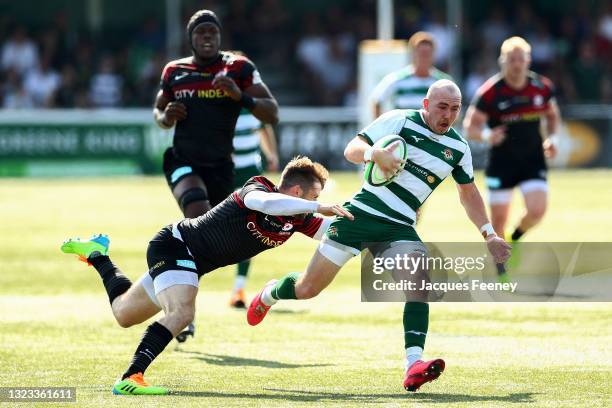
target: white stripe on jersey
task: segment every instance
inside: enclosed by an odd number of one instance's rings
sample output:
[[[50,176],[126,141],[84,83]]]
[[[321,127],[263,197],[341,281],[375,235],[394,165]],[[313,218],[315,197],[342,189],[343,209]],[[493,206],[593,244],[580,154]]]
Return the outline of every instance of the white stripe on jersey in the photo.
[[[406,222],[397,219],[387,215],[370,207],[369,206],[354,199],[350,199],[350,204],[366,212],[392,221],[398,223],[408,226],[412,226],[412,225]]]
[[[416,214],[414,210],[407,204],[399,198],[386,187],[385,186],[377,187],[371,185],[365,182],[362,187],[362,188],[374,194],[390,208],[403,215],[414,220],[416,219]],[[402,187],[407,188],[403,184]],[[413,190],[408,190],[411,192]]]
[[[404,127],[410,129],[428,137],[439,143],[443,144],[460,152],[465,153],[467,146],[466,144],[462,142],[444,135],[440,135],[435,133],[416,123],[410,120],[408,120],[404,123]]]
[[[252,129],[257,129],[261,127],[260,121],[251,114],[247,113],[248,114],[243,114],[239,115],[235,128],[236,131],[242,131]]]
[[[409,146],[407,153],[407,160],[416,164],[434,173],[438,178],[443,179],[451,173],[453,169],[451,165],[439,158],[430,154],[422,149],[416,148],[413,146]]]
[[[404,109],[420,109],[423,105],[423,100],[426,95],[408,94],[403,94],[405,95],[400,95],[395,98],[394,102],[395,108]]]
[[[242,150],[245,149],[250,149],[259,147],[260,143],[260,137],[256,132],[251,134],[243,135],[236,135],[233,140],[233,145],[234,149],[238,149]]]
[[[233,161],[236,169],[244,168],[251,166],[259,166],[261,163],[261,155],[257,152],[241,155],[233,155]]]
[[[396,83],[396,89],[401,89],[408,90],[416,88],[420,88],[427,87],[431,86],[437,79],[432,76],[424,77],[419,77],[414,74],[399,80]]]
[[[394,181],[396,183],[411,193],[412,193],[422,204],[433,191],[428,185],[411,173],[407,171],[403,170]],[[411,219],[415,217],[410,216]]]

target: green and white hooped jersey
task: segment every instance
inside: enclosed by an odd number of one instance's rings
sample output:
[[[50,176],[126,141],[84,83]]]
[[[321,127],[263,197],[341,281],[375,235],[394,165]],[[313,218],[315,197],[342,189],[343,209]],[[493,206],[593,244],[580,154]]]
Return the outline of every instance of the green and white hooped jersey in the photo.
[[[364,183],[361,190],[351,199],[350,204],[373,216],[404,225],[413,226],[416,219],[416,211],[425,201],[437,186],[451,173],[455,181],[460,184],[472,183],[474,179],[471,154],[467,141],[452,128],[443,135],[436,134],[427,126],[419,110],[393,110],[382,115],[359,133],[371,144],[390,134],[399,134],[408,144],[408,157],[404,168],[393,182],[385,186],[377,187]]]
[[[234,152],[233,155],[233,160],[236,170],[254,166],[261,167],[260,144],[260,138],[259,131],[264,125],[246,109],[242,109],[236,123],[233,141]]]
[[[390,99],[391,105],[394,109],[420,109],[422,106],[422,102],[427,93],[428,88],[436,81],[442,79],[452,79],[449,75],[433,67],[430,70],[430,75],[427,77],[421,77],[414,75],[414,66],[410,65],[402,69],[391,73],[385,76],[373,91],[371,97],[376,103],[382,103]]]

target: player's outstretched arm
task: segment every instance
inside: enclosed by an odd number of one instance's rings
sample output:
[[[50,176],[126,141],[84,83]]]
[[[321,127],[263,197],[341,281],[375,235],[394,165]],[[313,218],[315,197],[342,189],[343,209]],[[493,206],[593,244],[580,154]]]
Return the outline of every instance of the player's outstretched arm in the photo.
[[[256,191],[248,192],[243,200],[246,207],[252,210],[261,212],[265,214],[285,216],[286,215],[293,215],[309,213],[319,213],[323,215],[333,215],[344,216],[352,220],[353,216],[341,206],[337,204],[326,204],[291,196],[286,194],[272,192]]]
[[[487,242],[488,248],[494,258],[496,263],[503,263],[509,258],[511,246],[505,242],[503,238],[497,236],[492,227],[487,216],[483,199],[474,182],[465,184],[457,184],[461,203],[464,207],[469,218],[480,231]]]

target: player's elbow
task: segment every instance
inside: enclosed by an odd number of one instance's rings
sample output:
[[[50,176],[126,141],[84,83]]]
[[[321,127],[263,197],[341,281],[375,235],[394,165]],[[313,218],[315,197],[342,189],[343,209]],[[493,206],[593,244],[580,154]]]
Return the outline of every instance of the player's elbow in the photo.
[[[270,120],[268,123],[272,125],[277,125],[279,122],[278,108],[276,108],[272,113],[270,119]]]
[[[278,106],[275,100],[273,98],[266,110],[266,120],[263,121],[271,125],[277,125],[279,122],[279,115]]]
[[[344,152],[344,157],[350,162],[355,164],[359,164],[362,162],[363,158],[359,156],[358,152],[355,148],[352,143],[349,143],[345,149]]]

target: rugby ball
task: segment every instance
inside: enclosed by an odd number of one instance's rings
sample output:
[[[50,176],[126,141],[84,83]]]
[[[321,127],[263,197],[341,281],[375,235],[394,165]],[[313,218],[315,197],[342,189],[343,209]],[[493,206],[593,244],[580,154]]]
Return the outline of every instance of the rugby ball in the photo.
[[[403,167],[397,172],[389,177],[387,177],[377,164],[373,161],[371,161],[365,165],[364,178],[367,183],[373,186],[383,186],[392,182],[401,171]],[[380,139],[374,143],[373,147],[383,149],[394,143],[398,143],[397,148],[393,151],[393,155],[397,158],[405,161],[407,157],[408,146],[405,140],[399,135],[389,135]]]

